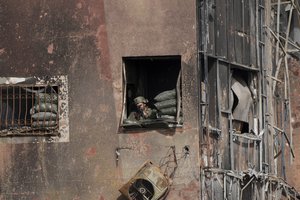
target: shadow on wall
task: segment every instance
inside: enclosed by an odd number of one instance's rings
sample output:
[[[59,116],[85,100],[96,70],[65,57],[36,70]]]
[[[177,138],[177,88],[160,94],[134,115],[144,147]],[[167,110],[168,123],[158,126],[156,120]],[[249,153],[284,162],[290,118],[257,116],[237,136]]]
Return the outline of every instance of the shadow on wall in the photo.
[[[117,200],[129,200],[127,198],[122,195],[118,197]]]

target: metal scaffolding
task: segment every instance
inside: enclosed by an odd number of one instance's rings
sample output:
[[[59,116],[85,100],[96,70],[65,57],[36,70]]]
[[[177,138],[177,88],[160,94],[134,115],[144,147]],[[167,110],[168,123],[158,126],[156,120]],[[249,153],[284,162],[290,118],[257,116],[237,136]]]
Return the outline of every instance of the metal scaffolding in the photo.
[[[290,36],[294,16],[300,17],[300,9],[298,1],[264,0],[246,1],[228,0],[224,1],[218,0],[203,0],[198,2],[199,66],[201,97],[199,102],[202,107],[200,113],[202,130],[200,132],[202,140],[200,144],[202,161],[201,168],[201,199],[247,199],[256,200],[300,199],[299,193],[286,182],[286,143],[289,147],[290,164],[294,157],[291,118],[289,65],[288,58],[299,51],[300,47]],[[234,113],[234,107],[239,103],[243,103],[233,85],[238,81],[243,95],[245,90],[251,93],[251,99],[245,104],[251,104],[248,115],[250,121],[240,120]],[[224,44],[228,48],[223,48]]]

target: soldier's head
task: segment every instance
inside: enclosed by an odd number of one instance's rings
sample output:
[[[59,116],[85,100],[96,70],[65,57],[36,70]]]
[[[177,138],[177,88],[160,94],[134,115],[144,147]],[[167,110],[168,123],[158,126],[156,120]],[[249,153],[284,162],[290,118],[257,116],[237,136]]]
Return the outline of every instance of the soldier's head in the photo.
[[[135,104],[139,110],[144,110],[147,106],[148,100],[146,99],[142,96],[139,96],[135,98],[134,101]]]

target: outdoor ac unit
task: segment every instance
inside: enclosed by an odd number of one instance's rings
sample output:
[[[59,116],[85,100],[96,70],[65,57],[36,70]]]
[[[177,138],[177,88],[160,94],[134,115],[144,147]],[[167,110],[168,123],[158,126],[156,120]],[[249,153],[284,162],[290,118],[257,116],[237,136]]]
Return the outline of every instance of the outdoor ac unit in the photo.
[[[169,187],[170,183],[169,178],[168,178],[162,173],[160,169],[152,164],[152,162],[148,161],[143,164],[143,165],[135,175],[122,187],[119,191],[130,200],[159,200],[163,198],[167,194]]]

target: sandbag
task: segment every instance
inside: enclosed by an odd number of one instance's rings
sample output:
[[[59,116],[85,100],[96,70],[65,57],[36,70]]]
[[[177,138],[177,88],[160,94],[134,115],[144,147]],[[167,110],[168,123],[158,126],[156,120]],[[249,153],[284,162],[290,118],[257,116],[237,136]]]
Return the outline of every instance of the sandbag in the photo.
[[[176,115],[177,113],[177,108],[175,107],[171,107],[167,108],[164,108],[159,110],[162,115]]]
[[[167,108],[176,106],[177,102],[177,99],[168,99],[170,100],[161,101],[154,104],[155,105],[157,109]]]
[[[57,125],[57,122],[55,121],[34,121],[33,123],[32,121],[32,126],[33,128],[44,127],[53,127]]]
[[[172,90],[168,90],[161,93],[154,97],[154,100],[157,101],[164,101],[169,99],[173,99],[176,98],[176,90],[174,89]]]
[[[175,116],[169,115],[161,115],[160,118],[163,119],[175,120]]]
[[[40,104],[33,106],[30,110],[30,114],[34,114],[38,112],[48,112],[57,113],[58,109],[57,105],[56,104],[46,103],[40,103]]]
[[[42,121],[55,120],[57,116],[55,113],[47,112],[38,112],[40,113],[36,113],[31,116],[34,121],[39,121],[37,120]]]
[[[35,100],[36,104],[45,103],[56,103],[57,105],[58,101],[58,97],[57,94],[53,93],[50,94],[46,93],[37,93],[35,97]]]

